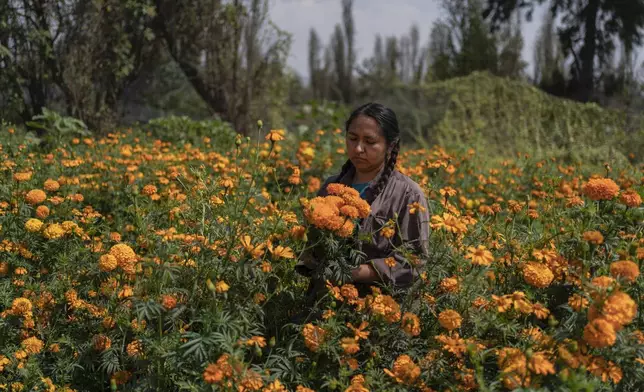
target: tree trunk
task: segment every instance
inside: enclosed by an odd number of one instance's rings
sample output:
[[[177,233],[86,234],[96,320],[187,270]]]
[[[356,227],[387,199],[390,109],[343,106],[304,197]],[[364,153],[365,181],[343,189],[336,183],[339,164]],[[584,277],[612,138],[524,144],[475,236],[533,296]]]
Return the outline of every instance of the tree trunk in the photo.
[[[590,0],[582,14],[584,17],[584,26],[585,28],[584,43],[580,53],[581,66],[581,74],[579,79],[580,85],[579,99],[583,102],[587,102],[592,98],[594,90],[594,75],[595,67],[594,67],[597,48],[596,38],[597,36],[597,18],[599,10],[600,0]]]

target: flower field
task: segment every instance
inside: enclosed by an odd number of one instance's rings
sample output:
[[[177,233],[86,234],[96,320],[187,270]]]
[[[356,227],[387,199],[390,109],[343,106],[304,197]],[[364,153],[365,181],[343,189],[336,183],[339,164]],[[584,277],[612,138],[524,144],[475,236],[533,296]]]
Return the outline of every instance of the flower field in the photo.
[[[430,218],[429,256],[416,283],[404,294],[384,285],[363,296],[330,265],[326,294],[318,315],[302,313],[308,280],[294,272],[295,261],[311,247],[311,239],[324,235],[329,255],[348,254],[356,221],[369,212],[348,190],[337,188],[335,199],[314,199],[321,184],[345,162],[343,131],[323,129],[302,136],[272,129],[259,144],[235,135],[213,133],[187,142],[169,142],[143,130],[129,130],[98,137],[70,139],[48,149],[30,144],[20,131],[0,127],[0,390],[14,391],[204,391],[500,391],[504,390],[633,391],[644,390],[644,323],[640,269],[644,256],[643,167],[635,165],[598,169],[520,155],[496,163],[480,161],[475,150],[402,150],[397,167],[426,190]],[[395,236],[396,226],[390,222],[367,236]],[[412,214],[422,206],[409,205]]]

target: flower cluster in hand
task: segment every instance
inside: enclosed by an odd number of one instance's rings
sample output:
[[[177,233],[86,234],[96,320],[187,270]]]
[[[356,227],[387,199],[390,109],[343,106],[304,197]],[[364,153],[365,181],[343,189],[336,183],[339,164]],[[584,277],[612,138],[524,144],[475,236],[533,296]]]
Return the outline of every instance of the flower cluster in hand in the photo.
[[[370,206],[365,200],[361,199],[359,193],[354,189],[339,183],[332,183],[327,186],[328,195],[323,197],[318,196],[310,200],[303,200],[304,210],[304,214],[308,222],[320,229],[328,230],[341,237],[348,237],[353,234],[355,227],[354,220],[366,218],[370,212]]]

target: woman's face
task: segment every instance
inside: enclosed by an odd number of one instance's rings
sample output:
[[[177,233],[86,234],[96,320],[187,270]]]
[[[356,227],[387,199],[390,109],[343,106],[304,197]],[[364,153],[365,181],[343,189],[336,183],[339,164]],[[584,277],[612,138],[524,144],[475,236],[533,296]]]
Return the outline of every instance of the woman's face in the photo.
[[[387,150],[387,142],[383,132],[378,124],[373,118],[364,115],[360,115],[352,121],[346,134],[346,147],[349,158],[358,171],[367,172],[378,170],[385,162]]]

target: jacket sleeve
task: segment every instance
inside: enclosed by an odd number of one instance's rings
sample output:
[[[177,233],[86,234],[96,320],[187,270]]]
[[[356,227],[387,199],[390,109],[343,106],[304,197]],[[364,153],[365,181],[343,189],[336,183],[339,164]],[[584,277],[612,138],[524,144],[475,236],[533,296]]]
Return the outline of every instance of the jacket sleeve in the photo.
[[[424,195],[415,192],[403,199],[398,209],[398,227],[396,231],[394,244],[397,249],[392,251],[388,257],[393,257],[395,262],[393,267],[388,266],[386,262],[387,257],[368,260],[386,282],[390,282],[402,287],[411,284],[428,258],[429,220],[428,204]],[[412,214],[408,206],[416,201],[424,210],[419,208]],[[408,260],[400,249],[406,249],[416,256],[412,260]]]

